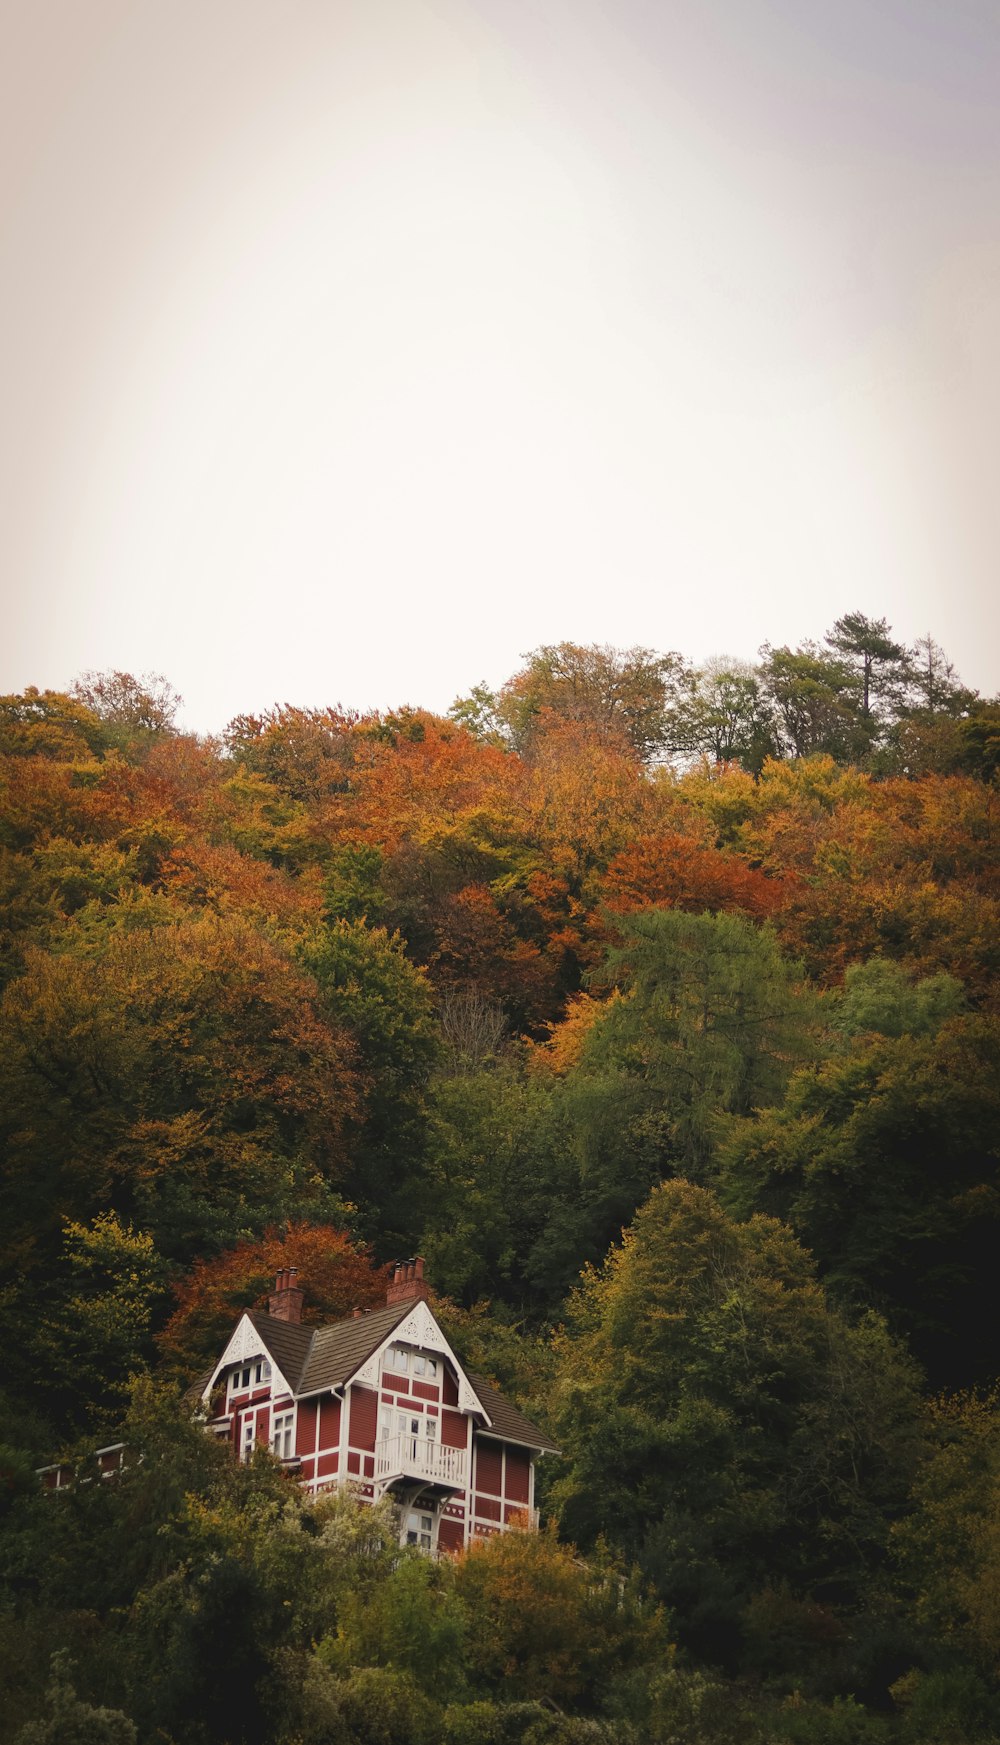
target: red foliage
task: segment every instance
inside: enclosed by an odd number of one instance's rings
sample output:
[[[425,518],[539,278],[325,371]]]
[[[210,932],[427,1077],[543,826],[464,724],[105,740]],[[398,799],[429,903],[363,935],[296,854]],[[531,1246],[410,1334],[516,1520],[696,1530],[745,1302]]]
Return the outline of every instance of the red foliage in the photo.
[[[700,843],[684,835],[673,833],[640,838],[613,858],[600,885],[602,903],[614,913],[625,913],[651,906],[675,907],[689,911],[737,912],[759,921],[769,918],[789,902],[792,880],[770,877],[753,868],[736,855]]]
[[[246,1241],[216,1258],[198,1260],[185,1280],[174,1288],[178,1305],[158,1339],[162,1351],[188,1373],[199,1363],[216,1359],[236,1318],[246,1309],[265,1309],[278,1269],[296,1266],[299,1286],[305,1291],[303,1322],[322,1323],[346,1317],[355,1306],[370,1308],[384,1304],[389,1268],[376,1266],[365,1247],[333,1227],[302,1223],[289,1226],[284,1235],[271,1226],[258,1241]]]

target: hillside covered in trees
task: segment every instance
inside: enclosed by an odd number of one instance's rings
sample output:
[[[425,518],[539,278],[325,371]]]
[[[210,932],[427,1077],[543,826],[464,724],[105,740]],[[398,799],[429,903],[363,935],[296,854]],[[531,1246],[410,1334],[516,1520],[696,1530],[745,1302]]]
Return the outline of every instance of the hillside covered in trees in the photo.
[[[181,733],[169,684],[115,672],[0,700],[0,1067],[3,1449],[0,1739],[189,1745],[370,1745],[421,1741],[719,1745],[968,1745],[1000,1734],[1000,1422],[996,1252],[1000,1221],[1000,879],[996,849],[1000,705],[967,691],[932,638],[905,649],[885,623],[850,613],[818,645],[762,650],[757,665],[566,644],[538,649],[497,693],[480,684],[443,716],[285,707],[232,720],[219,742]],[[542,1535],[512,1534],[438,1564],[399,1551],[390,1517],[341,1499],[307,1506],[266,1453],[237,1468],[192,1423],[182,1395],[282,1265],[297,1265],[315,1321],[382,1300],[387,1261],[421,1252],[454,1346],[550,1431],[565,1452],[547,1466]],[[43,1499],[34,1467],[124,1436],[136,1456],[118,1481]]]

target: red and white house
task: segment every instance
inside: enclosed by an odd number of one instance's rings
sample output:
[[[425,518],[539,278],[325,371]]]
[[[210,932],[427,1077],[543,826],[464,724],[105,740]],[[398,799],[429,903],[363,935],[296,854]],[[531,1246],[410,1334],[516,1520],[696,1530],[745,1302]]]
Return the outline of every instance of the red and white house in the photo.
[[[390,1493],[400,1510],[402,1540],[432,1551],[452,1551],[513,1524],[535,1524],[535,1461],[546,1452],[559,1452],[549,1438],[483,1378],[466,1371],[453,1352],[428,1303],[421,1259],[397,1266],[384,1306],[323,1327],[301,1324],[303,1297],[294,1268],[279,1272],[267,1314],[244,1313],[202,1392],[210,1431],[230,1441],[239,1458],[246,1460],[258,1444],[268,1445],[312,1496],[346,1485],[368,1502]]]

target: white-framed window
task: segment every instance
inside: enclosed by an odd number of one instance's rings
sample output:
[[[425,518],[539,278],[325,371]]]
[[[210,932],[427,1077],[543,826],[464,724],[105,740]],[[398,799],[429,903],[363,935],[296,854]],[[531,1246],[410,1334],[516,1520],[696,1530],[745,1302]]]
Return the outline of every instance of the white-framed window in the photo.
[[[418,1510],[407,1513],[404,1530],[406,1544],[415,1545],[426,1551],[432,1550],[434,1515]]]
[[[379,1413],[379,1439],[384,1442],[389,1440],[392,1435],[393,1413],[391,1408],[382,1406]]]
[[[281,1460],[292,1458],[294,1450],[294,1410],[275,1414],[272,1421],[271,1450]]]
[[[397,1412],[396,1417],[397,1434],[403,1437],[437,1443],[437,1421],[425,1414]]]
[[[413,1375],[424,1376],[434,1379],[438,1376],[438,1363],[436,1359],[422,1354],[415,1354],[413,1361]]]
[[[409,1364],[409,1353],[404,1349],[398,1346],[391,1346],[385,1351],[384,1362],[384,1368],[404,1373],[408,1372]]]
[[[240,1459],[245,1463],[249,1461],[252,1455],[255,1443],[256,1415],[252,1413],[243,1417],[240,1452]]]
[[[245,1391],[259,1385],[263,1385],[271,1381],[272,1367],[268,1360],[259,1358],[232,1371],[229,1378],[229,1394]]]

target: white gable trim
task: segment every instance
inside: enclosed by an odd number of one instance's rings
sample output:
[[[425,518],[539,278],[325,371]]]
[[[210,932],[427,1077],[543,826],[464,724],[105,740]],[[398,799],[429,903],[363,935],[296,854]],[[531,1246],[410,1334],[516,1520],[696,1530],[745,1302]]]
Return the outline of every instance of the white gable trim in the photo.
[[[394,1342],[403,1342],[445,1355],[454,1368],[458,1382],[458,1409],[465,1413],[478,1413],[489,1426],[492,1422],[426,1302],[421,1299],[392,1329],[370,1355],[347,1379],[378,1388],[381,1354]]]
[[[203,1400],[207,1402],[222,1372],[227,1368],[263,1354],[267,1356],[272,1365],[271,1396],[285,1392],[291,1395],[292,1391],[261,1334],[254,1325],[248,1313],[244,1313],[232,1335],[202,1395]]]

